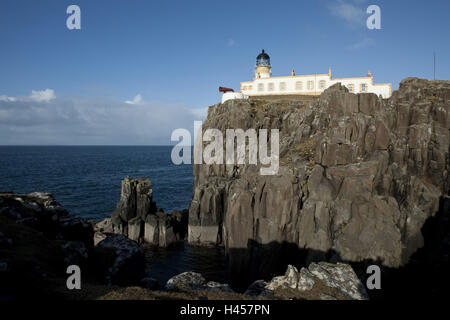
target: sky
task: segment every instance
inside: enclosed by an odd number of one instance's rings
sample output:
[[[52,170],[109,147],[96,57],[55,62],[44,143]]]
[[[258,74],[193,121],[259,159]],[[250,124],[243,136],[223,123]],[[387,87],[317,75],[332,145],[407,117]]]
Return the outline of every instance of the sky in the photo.
[[[179,128],[193,129],[193,120],[204,120],[208,107],[220,101],[219,85],[239,90],[240,81],[252,80],[256,56],[264,49],[271,56],[273,76],[288,75],[294,67],[296,74],[327,73],[330,66],[334,77],[350,77],[365,76],[370,69],[376,83],[392,82],[394,91],[402,79],[409,76],[433,79],[433,51],[437,54],[437,79],[450,79],[450,42],[447,35],[450,30],[450,1],[368,0],[267,1],[139,0],[69,0],[0,0],[0,145],[169,145],[172,130]],[[81,30],[69,30],[66,25],[68,5],[77,4],[81,10]],[[381,8],[381,30],[369,30],[366,25],[368,6],[374,4]]]

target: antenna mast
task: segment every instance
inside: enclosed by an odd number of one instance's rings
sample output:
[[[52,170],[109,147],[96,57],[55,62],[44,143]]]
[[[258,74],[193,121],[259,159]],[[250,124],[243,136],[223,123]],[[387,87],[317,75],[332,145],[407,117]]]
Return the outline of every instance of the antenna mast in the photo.
[[[434,51],[434,80],[436,80],[436,54]]]

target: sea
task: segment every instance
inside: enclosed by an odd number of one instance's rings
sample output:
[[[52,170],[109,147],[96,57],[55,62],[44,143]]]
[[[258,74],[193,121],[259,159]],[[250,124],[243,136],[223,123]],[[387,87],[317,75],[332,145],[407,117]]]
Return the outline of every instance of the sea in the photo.
[[[144,177],[152,180],[153,198],[159,208],[166,212],[187,209],[192,198],[193,188],[193,167],[186,164],[176,165],[171,162],[172,146],[0,146],[0,192],[12,191],[16,193],[45,192],[52,193],[56,200],[72,214],[84,218],[99,221],[110,216],[120,198],[121,182],[125,177]],[[145,249],[148,276],[156,279],[162,285],[174,275],[187,271],[200,272],[208,281],[227,282],[227,270],[224,252],[222,248],[204,248],[192,247],[184,243],[167,249],[153,248]]]

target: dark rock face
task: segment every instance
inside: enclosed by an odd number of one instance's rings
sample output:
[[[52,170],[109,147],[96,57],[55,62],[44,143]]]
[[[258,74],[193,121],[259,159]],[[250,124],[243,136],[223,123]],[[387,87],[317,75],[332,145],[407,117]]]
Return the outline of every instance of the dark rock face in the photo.
[[[276,176],[260,176],[259,165],[194,165],[194,195],[189,212],[189,243],[201,245],[224,245],[229,258],[232,273],[267,277],[283,256],[289,256],[290,249],[304,254],[307,262],[321,260],[359,262],[373,259],[388,267],[398,267],[408,262],[410,256],[424,244],[421,229],[427,219],[438,213],[440,200],[449,196],[449,174],[450,82],[409,78],[402,81],[399,88],[390,99],[384,100],[373,94],[352,94],[339,83],[326,90],[317,100],[303,104],[299,101],[274,102],[261,100],[232,100],[210,107],[203,129],[215,128],[221,130],[225,138],[226,129],[280,129],[280,169]]]
[[[110,218],[108,218],[96,224],[95,229],[96,232],[94,242],[97,243],[105,238],[104,233],[112,233],[125,235],[130,239],[139,243],[143,242],[162,247],[166,247],[176,242],[184,239],[187,233],[188,215],[187,209],[182,212],[174,211],[169,214],[162,212],[157,212],[157,208],[156,204],[152,199],[152,185],[150,180],[145,178],[131,178],[127,177],[122,181],[121,198]]]
[[[250,285],[244,293],[245,295],[254,296],[267,295],[271,295],[272,293],[267,291],[265,288],[266,287],[268,283],[266,281],[262,280],[256,280]]]
[[[121,198],[112,214],[112,222],[115,227],[122,231],[123,234],[128,234],[130,223],[133,228],[132,232],[134,237],[140,237],[140,228],[136,229],[136,225],[138,221],[144,221],[148,214],[154,214],[156,211],[156,205],[152,200],[152,185],[150,179],[140,178],[135,179],[127,177],[122,181],[121,194]]]
[[[103,240],[99,242],[98,247],[109,248],[115,250],[115,259],[112,265],[108,269],[106,276],[107,283],[111,285],[123,285],[138,284],[145,274],[145,259],[142,250],[137,243],[129,239],[123,235],[111,234],[107,234],[107,237]]]
[[[71,215],[55,200],[51,194],[34,192],[29,194],[13,194],[8,193],[0,194],[0,214],[3,214],[17,223],[25,225],[41,232],[47,238],[81,242],[86,246],[91,246],[94,233],[92,225],[85,220]]]
[[[148,214],[156,212],[156,205],[152,200],[152,185],[150,179],[140,178],[135,179],[127,177],[122,182],[121,193],[121,197],[116,209],[111,216],[115,217],[119,217],[123,222],[127,222],[137,217],[144,219]]]
[[[160,288],[160,286],[157,280],[156,279],[147,277],[148,278],[145,278],[141,279],[140,284],[140,286],[149,290],[159,290]]]
[[[33,247],[27,250],[35,250],[35,246],[44,252],[43,256],[49,259],[48,264],[52,271],[62,272],[64,278],[66,269],[70,265],[78,265],[82,270],[83,274],[115,285],[128,285],[137,284],[144,275],[145,268],[143,252],[137,244],[124,236],[111,233],[113,227],[110,219],[101,225],[103,232],[96,232],[94,238],[94,229],[92,224],[83,219],[72,216],[49,194],[43,193],[34,193],[22,195],[21,194],[0,194],[0,215],[6,217],[8,222],[21,227],[21,246],[32,246],[24,241],[25,234],[33,232],[38,234],[43,243],[32,243]],[[0,244],[4,249],[6,245],[14,248],[14,241],[0,231]],[[110,255],[101,256],[102,248],[107,248],[113,251],[112,259],[104,259]],[[45,279],[48,275],[39,271],[39,278]],[[9,264],[5,261],[5,270],[9,271]],[[99,249],[94,248],[93,238],[98,245]],[[54,253],[44,253],[47,250],[54,250]],[[21,256],[18,260],[28,258]],[[101,239],[97,238],[102,235]],[[39,254],[35,253],[31,256]]]
[[[85,266],[87,261],[89,252],[87,246],[83,242],[75,241],[69,241],[62,245],[62,247],[64,254],[64,261],[67,266],[72,265],[76,265],[81,267]]]

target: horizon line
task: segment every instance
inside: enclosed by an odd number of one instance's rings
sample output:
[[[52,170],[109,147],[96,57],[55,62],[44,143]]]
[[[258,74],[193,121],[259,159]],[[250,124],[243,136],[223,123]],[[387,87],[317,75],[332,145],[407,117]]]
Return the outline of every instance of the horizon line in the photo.
[[[164,145],[160,144],[148,145],[143,145],[145,144],[140,145],[136,144],[136,145],[119,144],[115,145],[105,144],[98,144],[93,145],[85,144],[76,145],[76,144],[72,145],[58,144],[18,144],[4,145],[0,144],[0,147],[171,147],[175,145]]]

